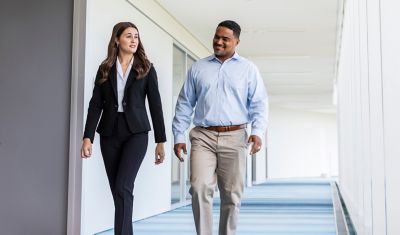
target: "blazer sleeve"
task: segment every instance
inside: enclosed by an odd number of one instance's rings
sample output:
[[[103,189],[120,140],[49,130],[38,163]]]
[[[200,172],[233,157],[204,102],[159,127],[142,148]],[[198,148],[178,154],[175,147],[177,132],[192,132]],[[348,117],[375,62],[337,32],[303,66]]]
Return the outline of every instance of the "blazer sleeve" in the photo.
[[[83,138],[89,138],[93,144],[96,129],[98,122],[102,112],[102,100],[100,88],[100,84],[99,86],[98,81],[99,80],[101,75],[100,68],[99,68],[97,72],[94,87],[93,92],[89,105],[88,109],[87,116]]]
[[[164,122],[162,106],[161,99],[158,87],[157,75],[153,65],[152,65],[148,74],[147,91],[148,100],[153,126],[155,138],[155,142],[158,143],[166,142],[165,126]]]

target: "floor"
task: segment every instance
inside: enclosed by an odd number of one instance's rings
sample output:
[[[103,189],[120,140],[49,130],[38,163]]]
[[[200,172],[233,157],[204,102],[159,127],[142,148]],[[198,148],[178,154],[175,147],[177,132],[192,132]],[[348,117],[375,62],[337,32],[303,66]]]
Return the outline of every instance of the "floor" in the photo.
[[[329,235],[335,235],[336,231],[332,200],[332,192],[329,180],[321,179],[304,179],[302,180],[272,180],[260,185],[245,189],[244,197],[242,203],[239,220],[237,235]],[[192,235],[196,234],[190,205],[149,218],[134,223],[134,235]],[[213,226],[214,234],[218,234],[219,206],[219,201],[216,197],[214,204],[214,224]],[[112,235],[114,230],[108,230],[97,235]]]

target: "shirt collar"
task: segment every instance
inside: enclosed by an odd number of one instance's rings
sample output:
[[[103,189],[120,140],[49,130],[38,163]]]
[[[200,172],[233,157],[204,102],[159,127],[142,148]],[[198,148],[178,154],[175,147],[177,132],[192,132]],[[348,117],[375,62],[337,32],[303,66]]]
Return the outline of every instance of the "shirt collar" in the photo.
[[[233,59],[236,60],[240,60],[241,58],[241,57],[235,50],[235,52],[232,57],[227,60]],[[218,61],[220,60],[215,56],[215,54],[213,54],[213,55],[209,56],[208,60],[211,61],[215,60]]]
[[[119,62],[119,57],[117,57],[116,61],[116,65],[117,71],[122,78],[123,78],[122,73],[123,75],[122,68],[120,61]],[[131,69],[128,68],[131,68],[133,63],[134,58],[133,56],[130,62],[128,67],[127,72]]]

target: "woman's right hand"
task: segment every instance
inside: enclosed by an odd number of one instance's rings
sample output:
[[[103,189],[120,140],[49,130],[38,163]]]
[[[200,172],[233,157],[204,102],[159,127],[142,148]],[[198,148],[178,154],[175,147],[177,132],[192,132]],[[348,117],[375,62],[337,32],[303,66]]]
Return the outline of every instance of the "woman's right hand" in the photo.
[[[82,143],[81,152],[81,157],[84,158],[89,158],[91,156],[92,152],[92,144],[89,138],[84,138]]]

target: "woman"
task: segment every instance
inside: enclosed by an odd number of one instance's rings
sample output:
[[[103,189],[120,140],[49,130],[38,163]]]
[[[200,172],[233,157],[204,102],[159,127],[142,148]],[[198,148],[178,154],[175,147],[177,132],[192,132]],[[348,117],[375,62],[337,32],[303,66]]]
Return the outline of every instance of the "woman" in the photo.
[[[132,234],[133,189],[136,176],[146,152],[148,143],[148,131],[151,129],[145,106],[145,99],[147,95],[153,125],[156,145],[155,154],[155,164],[161,164],[164,159],[164,143],[166,139],[164,122],[161,101],[158,87],[156,71],[147,58],[136,26],[129,22],[121,22],[114,26],[109,44],[107,57],[101,64],[97,72],[93,94],[89,105],[81,152],[82,158],[87,158],[91,156],[94,136],[96,127],[100,137],[100,146],[115,206],[115,234]],[[101,121],[97,123],[101,115]]]

